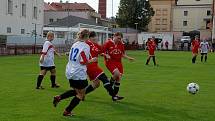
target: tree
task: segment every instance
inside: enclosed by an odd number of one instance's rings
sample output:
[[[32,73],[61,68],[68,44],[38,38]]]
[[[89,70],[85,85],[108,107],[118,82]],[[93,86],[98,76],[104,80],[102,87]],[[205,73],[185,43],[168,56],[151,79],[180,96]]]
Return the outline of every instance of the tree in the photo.
[[[136,28],[135,22],[136,23],[138,23],[137,29],[140,30],[146,31],[148,29],[146,28],[150,21],[152,16],[154,15],[154,13],[153,9],[150,4],[148,0],[120,0],[120,4],[118,12],[116,16],[116,20],[117,24],[121,27],[127,27]]]

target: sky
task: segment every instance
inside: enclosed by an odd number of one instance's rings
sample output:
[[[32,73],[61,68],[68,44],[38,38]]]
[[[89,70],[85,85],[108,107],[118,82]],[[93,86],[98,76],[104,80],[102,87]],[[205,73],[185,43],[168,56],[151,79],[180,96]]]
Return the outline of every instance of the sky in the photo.
[[[120,0],[111,0],[107,0],[107,17],[111,17],[112,15],[112,1],[113,1],[113,16],[115,16],[118,11],[118,7],[120,2]],[[68,0],[69,2],[73,2],[71,3],[75,2],[82,3],[86,3],[96,10],[97,12],[98,10],[98,4],[99,0]],[[61,0],[43,0],[46,2],[58,2]],[[66,0],[62,0],[64,1],[62,2],[68,1]]]

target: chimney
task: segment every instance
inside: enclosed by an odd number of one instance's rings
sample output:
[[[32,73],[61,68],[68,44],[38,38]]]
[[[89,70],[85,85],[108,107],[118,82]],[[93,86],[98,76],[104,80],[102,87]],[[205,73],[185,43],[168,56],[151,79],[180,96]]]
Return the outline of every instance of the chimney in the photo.
[[[102,15],[101,16],[102,18],[106,18],[106,5],[107,1],[105,0],[99,0],[99,5],[98,9],[99,7],[98,13]]]

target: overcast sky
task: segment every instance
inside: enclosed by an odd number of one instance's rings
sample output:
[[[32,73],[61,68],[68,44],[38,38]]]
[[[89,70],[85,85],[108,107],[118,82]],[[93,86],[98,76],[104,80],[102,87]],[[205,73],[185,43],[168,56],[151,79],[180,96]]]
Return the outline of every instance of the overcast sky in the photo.
[[[111,17],[112,15],[112,1],[113,1],[113,16],[115,16],[118,10],[118,5],[119,7],[120,0],[112,0],[107,0],[107,17]],[[98,11],[98,4],[99,0],[68,0],[70,2],[86,3],[87,3],[93,8],[97,11]],[[61,0],[43,0],[46,2],[58,2]],[[63,0],[63,2],[67,1],[67,0]]]

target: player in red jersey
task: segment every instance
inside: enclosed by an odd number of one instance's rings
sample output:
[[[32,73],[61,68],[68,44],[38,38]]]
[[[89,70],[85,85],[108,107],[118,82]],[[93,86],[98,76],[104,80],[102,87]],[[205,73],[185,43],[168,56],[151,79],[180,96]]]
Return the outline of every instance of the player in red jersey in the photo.
[[[194,40],[192,42],[192,56],[193,54],[192,59],[192,63],[195,63],[196,61],[196,60],[198,53],[200,45],[200,43],[198,35],[196,35]]]
[[[155,52],[156,47],[155,38],[153,35],[152,38],[147,42],[148,52],[148,56],[146,64],[147,66],[149,63],[152,56],[154,64],[155,65],[156,65]]]
[[[110,82],[105,74],[102,69],[98,66],[98,62],[94,62],[92,63],[87,65],[87,72],[88,76],[92,82],[92,84],[87,86],[86,90],[86,94],[92,92],[92,91],[100,86],[100,80],[101,80],[104,86],[104,87],[108,92],[111,97],[112,95],[112,99],[113,101],[120,100],[123,98],[116,96],[116,95],[110,84]],[[99,55],[105,56],[107,55],[103,53],[102,48],[97,42],[97,37],[95,32],[93,31],[91,31],[89,37],[90,39],[85,42],[90,46],[90,54],[91,54],[90,58],[98,58]]]
[[[108,39],[103,46],[103,50],[105,54],[109,55],[109,57],[107,56],[105,56],[105,64],[107,68],[112,74],[112,76],[110,82],[113,87],[115,94],[118,95],[120,84],[120,80],[122,76],[123,72],[123,66],[121,60],[123,57],[128,59],[132,61],[134,58],[127,56],[125,53],[124,45],[122,41],[122,37],[123,37],[122,33],[118,32],[113,35],[113,39]],[[119,95],[118,97],[120,97]]]

